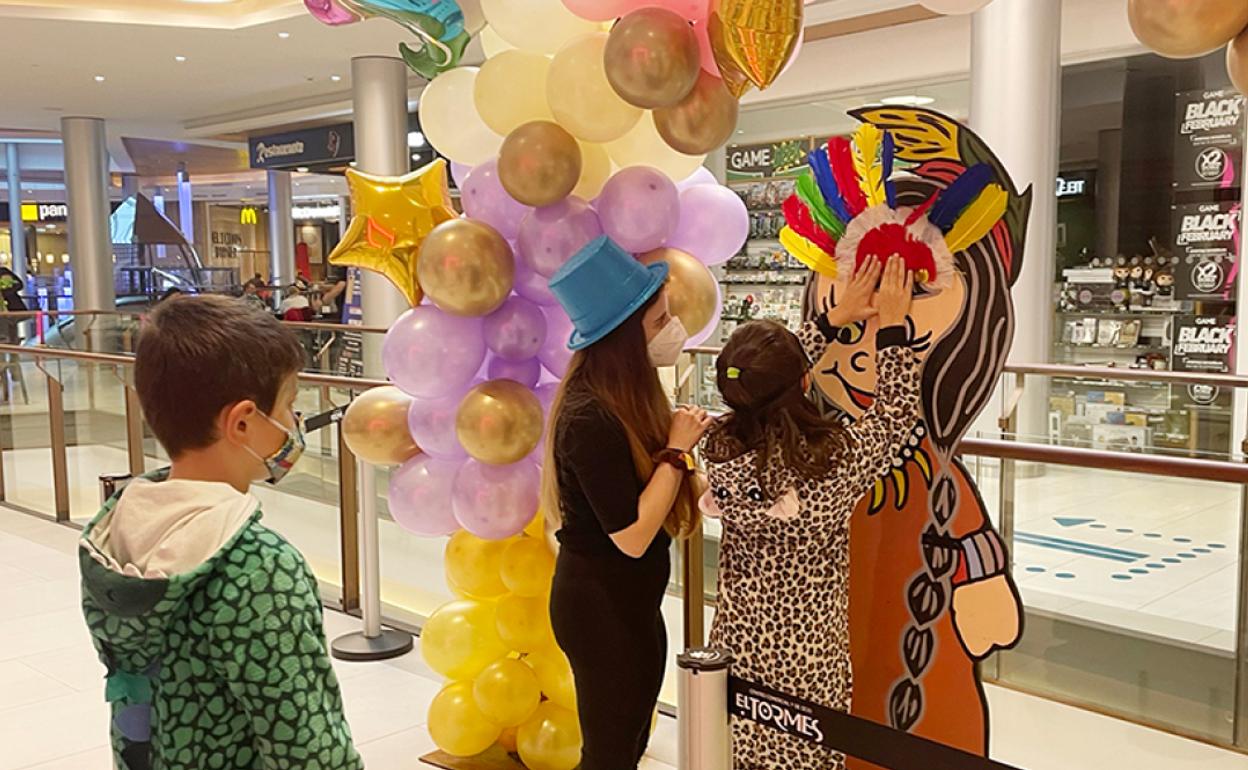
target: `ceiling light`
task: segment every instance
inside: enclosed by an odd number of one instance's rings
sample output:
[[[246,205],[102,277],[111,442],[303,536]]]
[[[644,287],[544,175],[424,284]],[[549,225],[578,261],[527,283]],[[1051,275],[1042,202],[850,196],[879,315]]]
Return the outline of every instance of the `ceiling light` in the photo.
[[[332,81],[337,82],[342,80],[341,76],[336,74],[332,74],[330,77],[331,82]]]
[[[186,61],[187,57],[183,55],[176,55],[174,58],[176,62],[177,62],[181,63]]]
[[[881,104],[892,106],[900,106],[915,107],[928,105],[933,103],[935,99],[931,97],[912,95],[903,95],[899,96],[893,96],[880,99]]]
[[[419,131],[410,131],[407,136],[407,142],[409,147],[413,148],[424,147],[426,144],[426,139],[423,133]]]
[[[300,166],[296,168],[296,171],[300,173],[308,173],[309,171],[309,167],[304,166]]]
[[[276,34],[281,39],[287,39],[290,37],[290,33],[285,31],[281,31]]]
[[[105,80],[105,76],[101,75],[95,75],[93,79],[97,82],[104,82]]]

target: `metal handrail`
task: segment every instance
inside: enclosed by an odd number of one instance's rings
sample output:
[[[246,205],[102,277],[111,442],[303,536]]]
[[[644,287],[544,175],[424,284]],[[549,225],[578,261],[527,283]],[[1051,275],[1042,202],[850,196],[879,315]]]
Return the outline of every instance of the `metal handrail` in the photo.
[[[1120,472],[1131,472],[1170,477],[1248,485],[1248,464],[1235,462],[1119,452],[991,439],[979,439],[965,438],[959,444],[958,454],[997,459],[1088,468]]]

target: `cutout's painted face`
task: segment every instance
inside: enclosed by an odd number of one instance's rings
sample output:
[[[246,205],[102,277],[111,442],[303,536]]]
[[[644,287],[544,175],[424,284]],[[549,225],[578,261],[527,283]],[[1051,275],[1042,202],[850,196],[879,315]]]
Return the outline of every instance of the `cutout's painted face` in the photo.
[[[820,391],[855,420],[873,404],[877,381],[875,340],[879,327],[878,317],[868,321],[844,327],[839,331],[837,340],[829,346],[823,357],[814,365],[814,380]],[[937,293],[916,293],[907,322],[908,335],[920,360],[924,361],[934,346],[955,323],[964,311],[966,287],[964,278],[955,271],[951,287]],[[838,292],[843,292],[848,278],[833,280],[819,275],[815,289],[819,308],[834,306]]]

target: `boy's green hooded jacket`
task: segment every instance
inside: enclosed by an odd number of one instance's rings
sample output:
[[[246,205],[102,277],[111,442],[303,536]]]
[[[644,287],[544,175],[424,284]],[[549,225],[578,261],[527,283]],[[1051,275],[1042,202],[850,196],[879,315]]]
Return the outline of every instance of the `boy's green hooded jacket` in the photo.
[[[106,673],[106,699],[112,704],[111,735],[118,770],[250,769],[355,770],[362,767],[343,713],[339,687],[326,650],[316,580],[298,550],[262,524],[258,501],[223,484],[168,480],[164,472],[136,480],[120,495],[109,501],[85,530],[79,554],[85,617]]]

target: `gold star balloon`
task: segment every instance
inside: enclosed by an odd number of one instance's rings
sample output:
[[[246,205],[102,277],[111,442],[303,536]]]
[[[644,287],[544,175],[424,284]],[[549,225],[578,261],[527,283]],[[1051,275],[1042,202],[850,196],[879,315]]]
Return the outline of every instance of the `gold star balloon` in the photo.
[[[354,214],[344,237],[328,257],[330,264],[363,268],[382,274],[401,290],[412,306],[419,305],[423,296],[416,269],[420,247],[426,237],[437,225],[458,217],[452,206],[447,183],[447,166],[445,160],[439,159],[424,167],[404,176],[376,176],[350,169],[346,172]]]

